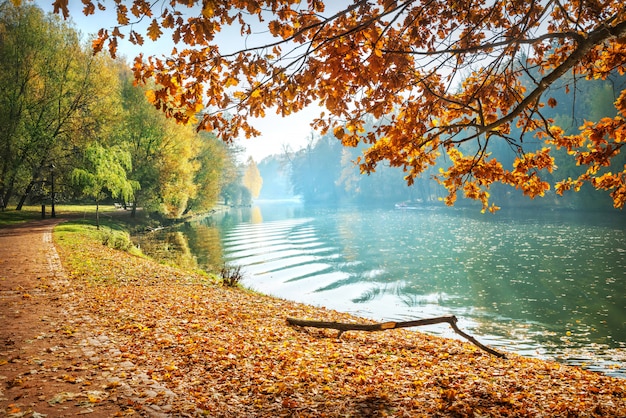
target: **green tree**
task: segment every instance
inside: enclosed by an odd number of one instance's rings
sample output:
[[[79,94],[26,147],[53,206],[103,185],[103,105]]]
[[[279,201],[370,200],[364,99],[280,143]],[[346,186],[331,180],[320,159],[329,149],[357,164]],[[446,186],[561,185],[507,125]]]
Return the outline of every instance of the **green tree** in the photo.
[[[330,134],[317,138],[312,136],[307,146],[294,154],[291,158],[291,181],[295,193],[301,196],[306,203],[336,203],[341,195],[341,187],[337,184],[341,171],[341,146]]]
[[[171,120],[166,120],[164,124],[164,137],[161,145],[158,159],[159,177],[159,191],[163,213],[172,218],[178,218],[185,212],[190,199],[196,196],[198,185],[194,183],[195,175],[198,169],[198,164],[195,159],[199,152],[200,146],[198,135],[193,127],[189,125],[182,126]]]
[[[231,159],[231,155],[228,150],[228,146],[213,135],[205,132],[200,134],[200,150],[195,160],[199,168],[196,172],[194,182],[197,186],[197,192],[194,198],[189,199],[187,208],[185,212],[194,211],[200,212],[209,210],[215,206],[220,196],[221,191],[225,184],[231,181],[227,176],[228,171],[226,167],[236,164]]]
[[[133,167],[128,177],[141,184],[141,189],[135,193],[133,204],[133,215],[137,206],[175,218],[192,211],[208,211],[216,204],[223,184],[231,180],[225,180],[226,167],[231,163],[227,145],[207,132],[198,132],[190,125],[177,124],[155,109],[149,102],[146,97],[150,90],[135,85],[128,70],[125,68],[120,71],[124,112],[123,122],[117,132],[117,143],[127,148],[132,155]]]
[[[141,184],[141,189],[136,191],[133,197],[131,217],[135,216],[139,204],[147,210],[158,211],[160,206],[159,189],[159,161],[160,149],[163,138],[163,131],[164,119],[163,115],[151,106],[145,96],[145,89],[135,85],[132,76],[127,68],[120,68],[119,75],[121,82],[121,92],[123,112],[122,119],[117,128],[115,142],[129,151],[132,158],[132,169],[128,174],[129,178]]]
[[[132,167],[130,154],[116,145],[107,149],[97,143],[93,143],[85,150],[82,166],[73,170],[72,175],[72,180],[74,184],[81,188],[84,195],[93,198],[96,204],[96,214],[97,226],[99,230],[99,202],[109,195],[114,198],[120,197],[126,201],[130,201],[135,190],[139,187],[138,183],[127,178],[127,173]]]
[[[263,179],[263,187],[261,191],[260,197],[270,199],[281,199],[293,197],[289,176],[290,169],[289,164],[289,158],[284,155],[272,155],[261,160],[258,165],[259,171]]]
[[[16,7],[5,1],[0,7],[0,56],[3,64],[0,69],[0,136],[2,140],[0,164],[0,193],[5,204],[15,195],[21,196],[16,208],[20,210],[27,197],[37,188],[41,189],[50,166],[54,164],[60,184],[64,184],[70,161],[89,139],[103,134],[111,124],[108,115],[115,115],[116,83],[107,71],[110,59],[104,56],[94,56],[81,46],[77,32],[55,16],[45,16],[41,10],[31,5]]]

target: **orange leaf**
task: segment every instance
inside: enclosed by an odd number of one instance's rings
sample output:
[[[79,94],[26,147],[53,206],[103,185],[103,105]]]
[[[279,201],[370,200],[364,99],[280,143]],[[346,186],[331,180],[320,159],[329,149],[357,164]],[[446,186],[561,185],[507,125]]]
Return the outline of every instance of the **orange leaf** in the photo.
[[[156,41],[162,34],[162,32],[158,23],[154,18],[148,29],[147,33],[150,38],[154,41]]]
[[[555,99],[551,97],[551,98],[548,99],[548,106],[552,107],[553,108],[557,106],[557,102],[556,99]]]
[[[92,42],[92,47],[94,54],[95,54],[101,51],[104,45],[105,38],[100,37],[95,39]]]
[[[68,0],[55,0],[53,4],[53,10],[55,14],[60,12],[59,11],[63,12],[62,13],[64,18],[66,19],[69,17],[68,4]]]
[[[145,95],[150,104],[154,104],[156,101],[156,95],[154,91],[155,90],[147,90],[145,93]]]

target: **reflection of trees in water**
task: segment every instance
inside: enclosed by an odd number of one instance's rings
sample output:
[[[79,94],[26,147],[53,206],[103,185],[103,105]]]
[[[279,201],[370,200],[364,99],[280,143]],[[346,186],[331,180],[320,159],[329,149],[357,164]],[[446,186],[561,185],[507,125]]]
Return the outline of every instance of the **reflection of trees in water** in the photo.
[[[223,253],[218,229],[205,222],[187,224],[181,231],[163,231],[156,233],[145,234],[134,239],[140,246],[143,253],[159,261],[169,264],[174,264],[186,269],[202,269],[206,271],[217,271],[223,263]]]
[[[205,222],[191,224],[185,231],[187,238],[189,247],[195,256],[198,267],[207,271],[211,271],[218,270],[223,264],[223,251],[220,238],[220,234],[218,229]]]
[[[143,253],[161,262],[168,264],[173,264],[181,267],[185,269],[194,269],[198,268],[197,262],[191,251],[185,234],[179,231],[147,234],[142,236],[137,239]]]

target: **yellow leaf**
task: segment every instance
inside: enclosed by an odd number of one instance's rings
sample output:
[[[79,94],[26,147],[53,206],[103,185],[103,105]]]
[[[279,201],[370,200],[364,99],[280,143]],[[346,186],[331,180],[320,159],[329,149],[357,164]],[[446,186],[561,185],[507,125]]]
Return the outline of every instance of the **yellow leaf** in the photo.
[[[156,95],[154,91],[155,90],[147,90],[145,93],[145,95],[150,104],[154,104],[156,101]]]
[[[122,384],[119,381],[115,380],[108,382],[106,386],[105,385],[105,389],[113,389],[118,387]]]
[[[204,6],[202,10],[202,14],[205,18],[209,19],[213,17],[215,12],[212,2],[208,1]]]
[[[333,132],[334,136],[339,139],[342,139],[345,135],[345,131],[343,127],[336,127]]]
[[[235,78],[231,76],[226,79],[225,86],[227,88],[229,87],[238,85],[238,80]]]
[[[94,394],[89,394],[88,397],[88,401],[91,403],[97,403],[101,401],[98,397],[93,395]]]

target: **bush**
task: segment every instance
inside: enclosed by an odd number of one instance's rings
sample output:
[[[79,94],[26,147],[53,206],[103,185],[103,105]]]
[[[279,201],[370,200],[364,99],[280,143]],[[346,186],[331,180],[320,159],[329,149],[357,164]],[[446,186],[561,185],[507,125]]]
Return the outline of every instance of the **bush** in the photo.
[[[131,240],[129,235],[123,232],[110,230],[112,231],[106,231],[102,233],[102,243],[114,249],[118,250],[127,251],[131,250],[134,246]]]
[[[228,287],[236,287],[243,278],[241,271],[241,266],[234,267],[225,265],[221,269],[220,273],[222,285]]]

